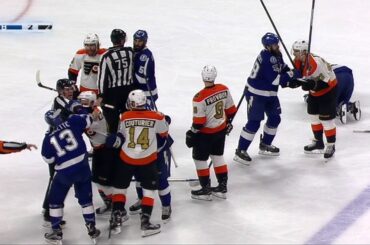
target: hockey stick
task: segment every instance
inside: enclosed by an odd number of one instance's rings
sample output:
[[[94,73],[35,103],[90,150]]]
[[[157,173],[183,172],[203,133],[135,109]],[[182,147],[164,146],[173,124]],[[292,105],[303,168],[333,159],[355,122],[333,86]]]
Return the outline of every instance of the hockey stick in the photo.
[[[309,57],[311,48],[312,37],[313,21],[314,14],[315,0],[312,0],[311,16],[310,19],[309,36],[308,44],[308,48],[306,56],[306,58],[304,66],[304,71],[307,65],[307,69],[310,69],[309,60],[308,61]]]
[[[293,67],[295,67],[294,63],[284,43],[281,36],[276,27],[273,20],[272,19],[263,1],[264,0],[260,0],[261,3],[271,23],[276,33],[277,34],[284,49]]]
[[[40,70],[37,70],[36,75],[36,81],[38,86],[42,88],[57,92],[57,90],[51,87],[47,86],[43,84],[40,78]],[[114,106],[113,105],[101,103],[101,106],[104,107],[111,109],[114,109]]]
[[[145,78],[145,83],[150,96],[150,101],[151,99],[152,104],[154,107],[155,111],[158,111],[158,109],[155,103],[150,87],[148,83],[147,78]],[[177,162],[175,158],[171,147],[169,147],[169,150],[171,154],[171,157],[173,161],[176,168],[178,168],[178,166]]]
[[[370,130],[353,130],[353,133],[370,133]]]

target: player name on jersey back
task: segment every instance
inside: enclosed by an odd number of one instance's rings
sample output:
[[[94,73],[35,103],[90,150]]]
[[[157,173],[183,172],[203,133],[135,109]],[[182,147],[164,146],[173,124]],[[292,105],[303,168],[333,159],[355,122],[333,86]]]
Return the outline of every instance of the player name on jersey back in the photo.
[[[214,95],[213,95],[206,99],[205,98],[205,102],[207,106],[211,104],[221,100],[227,98],[228,94],[228,92],[227,91],[223,91],[218,93]]]
[[[126,128],[131,127],[137,126],[148,127],[153,128],[155,124],[155,122],[154,120],[140,119],[133,119],[125,121],[125,126]]]

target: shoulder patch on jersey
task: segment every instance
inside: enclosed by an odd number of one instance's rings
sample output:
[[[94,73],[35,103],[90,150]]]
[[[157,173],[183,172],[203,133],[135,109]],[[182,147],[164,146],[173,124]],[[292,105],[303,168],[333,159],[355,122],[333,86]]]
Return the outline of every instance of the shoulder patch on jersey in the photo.
[[[143,62],[147,60],[148,58],[149,57],[145,54],[142,54],[139,59],[141,60],[139,61],[143,61]]]

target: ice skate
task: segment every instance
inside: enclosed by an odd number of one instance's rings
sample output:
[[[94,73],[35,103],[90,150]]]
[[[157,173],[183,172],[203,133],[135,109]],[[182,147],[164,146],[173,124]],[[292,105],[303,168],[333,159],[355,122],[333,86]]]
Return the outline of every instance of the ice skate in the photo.
[[[311,144],[304,146],[304,152],[308,154],[322,154],[324,153],[324,149],[325,147],[323,141],[313,140],[313,142]]]
[[[121,233],[121,229],[122,223],[128,220],[129,218],[125,209],[124,211],[119,210],[115,210],[112,214],[111,218],[110,219],[110,232],[114,233],[112,234],[117,234]]]
[[[200,188],[202,189],[196,190],[192,190],[191,192],[191,196],[193,199],[209,201],[212,201],[211,193],[212,195],[211,188],[208,186],[204,187]]]
[[[160,233],[161,231],[160,227],[161,228],[160,224],[154,224],[150,223],[149,218],[151,218],[144,214],[143,214],[141,218],[141,225],[142,237],[145,237]]]
[[[273,156],[278,156],[280,155],[279,151],[280,151],[278,147],[272,145],[268,145],[264,144],[261,140],[259,147],[259,153],[260,155]]]
[[[89,235],[91,239],[93,244],[94,244],[98,243],[96,241],[98,237],[99,237],[101,232],[100,231],[99,229],[96,229],[95,224],[91,223],[87,223],[89,224],[86,224],[86,227],[88,231],[88,235]]]
[[[335,144],[331,143],[328,143],[325,150],[324,157],[327,160],[331,159],[334,155],[335,151]]]
[[[135,203],[129,207],[129,211],[130,215],[140,214],[141,212],[141,201],[139,198],[136,203]]]
[[[358,101],[354,101],[356,102],[350,103],[348,110],[353,116],[355,120],[359,121],[361,119],[361,115],[360,102]]]
[[[57,229],[53,229],[50,233],[45,233],[44,237],[46,242],[50,244],[57,245],[62,245],[62,241],[63,235],[61,228]]]
[[[236,149],[235,155],[233,159],[235,161],[245,165],[250,165],[250,161],[252,160],[248,153],[244,150]]]
[[[339,117],[342,124],[346,124],[347,122],[347,104],[343,103],[342,105],[341,103],[340,109],[338,115],[339,113]]]
[[[162,206],[162,214],[161,218],[164,223],[166,223],[170,220],[172,211],[171,206]]]
[[[227,194],[227,184],[223,182],[221,183],[216,187],[211,187],[212,195],[218,197],[218,198],[227,199],[226,192]]]

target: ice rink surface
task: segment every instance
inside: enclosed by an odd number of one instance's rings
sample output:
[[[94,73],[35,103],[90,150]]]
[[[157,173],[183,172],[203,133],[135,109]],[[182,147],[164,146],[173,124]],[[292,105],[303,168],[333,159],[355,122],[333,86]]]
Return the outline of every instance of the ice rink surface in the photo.
[[[246,122],[246,105],[244,101],[234,121],[234,129],[226,141],[225,158],[229,166],[229,191],[227,200],[215,199],[209,203],[190,199],[190,187],[185,183],[172,183],[173,219],[163,226],[161,234],[141,239],[138,216],[132,216],[124,225],[122,233],[108,240],[108,219],[97,217],[97,226],[103,231],[99,244],[338,244],[370,244],[370,202],[370,169],[369,134],[354,134],[353,129],[370,129],[369,111],[370,95],[369,45],[370,1],[321,0],[316,2],[311,51],[332,63],[344,64],[353,69],[355,80],[353,99],[361,101],[362,121],[351,120],[344,126],[337,119],[337,141],[335,158],[325,164],[322,156],[308,156],[303,153],[303,146],[311,141],[312,135],[301,89],[280,89],[279,93],[282,109],[282,119],[274,144],[280,148],[282,154],[276,158],[258,156],[258,133],[249,151],[253,160],[250,166],[241,165],[232,161],[241,129]],[[2,140],[24,141],[40,145],[47,127],[43,119],[44,112],[49,109],[56,94],[36,86],[35,78],[36,70],[41,69],[41,78],[47,86],[55,86],[56,80],[67,76],[68,65],[76,51],[82,47],[84,36],[91,31],[100,35],[101,47],[110,47],[109,35],[112,29],[121,28],[128,33],[127,45],[131,46],[133,33],[140,28],[149,32],[148,46],[155,56],[157,82],[159,93],[158,108],[172,117],[170,132],[175,140],[173,149],[179,168],[171,170],[173,178],[194,178],[196,174],[190,151],[185,145],[185,134],[192,122],[192,98],[203,86],[200,74],[203,65],[212,64],[218,68],[218,81],[226,84],[230,89],[235,101],[239,100],[255,59],[262,48],[260,41],[263,34],[273,30],[259,0],[195,0],[87,1],[25,0],[9,1],[1,0],[0,5],[0,22],[9,22],[20,16],[18,22],[48,21],[53,23],[53,30],[44,33],[24,32],[0,32],[1,57],[0,62],[0,111],[1,119],[0,136]],[[0,243],[13,244],[42,244],[46,229],[42,227],[41,206],[48,179],[47,164],[41,159],[40,150],[0,156]],[[308,38],[311,4],[311,0],[264,0],[288,49],[296,39]],[[86,244],[90,242],[84,226],[80,208],[71,189],[65,204],[64,214],[68,225],[64,230],[64,244]],[[157,197],[152,218],[152,222],[160,222],[160,203]],[[135,188],[129,188],[128,205],[136,201]],[[99,207],[102,203],[95,188],[94,204]],[[290,62],[284,53],[286,64]]]

